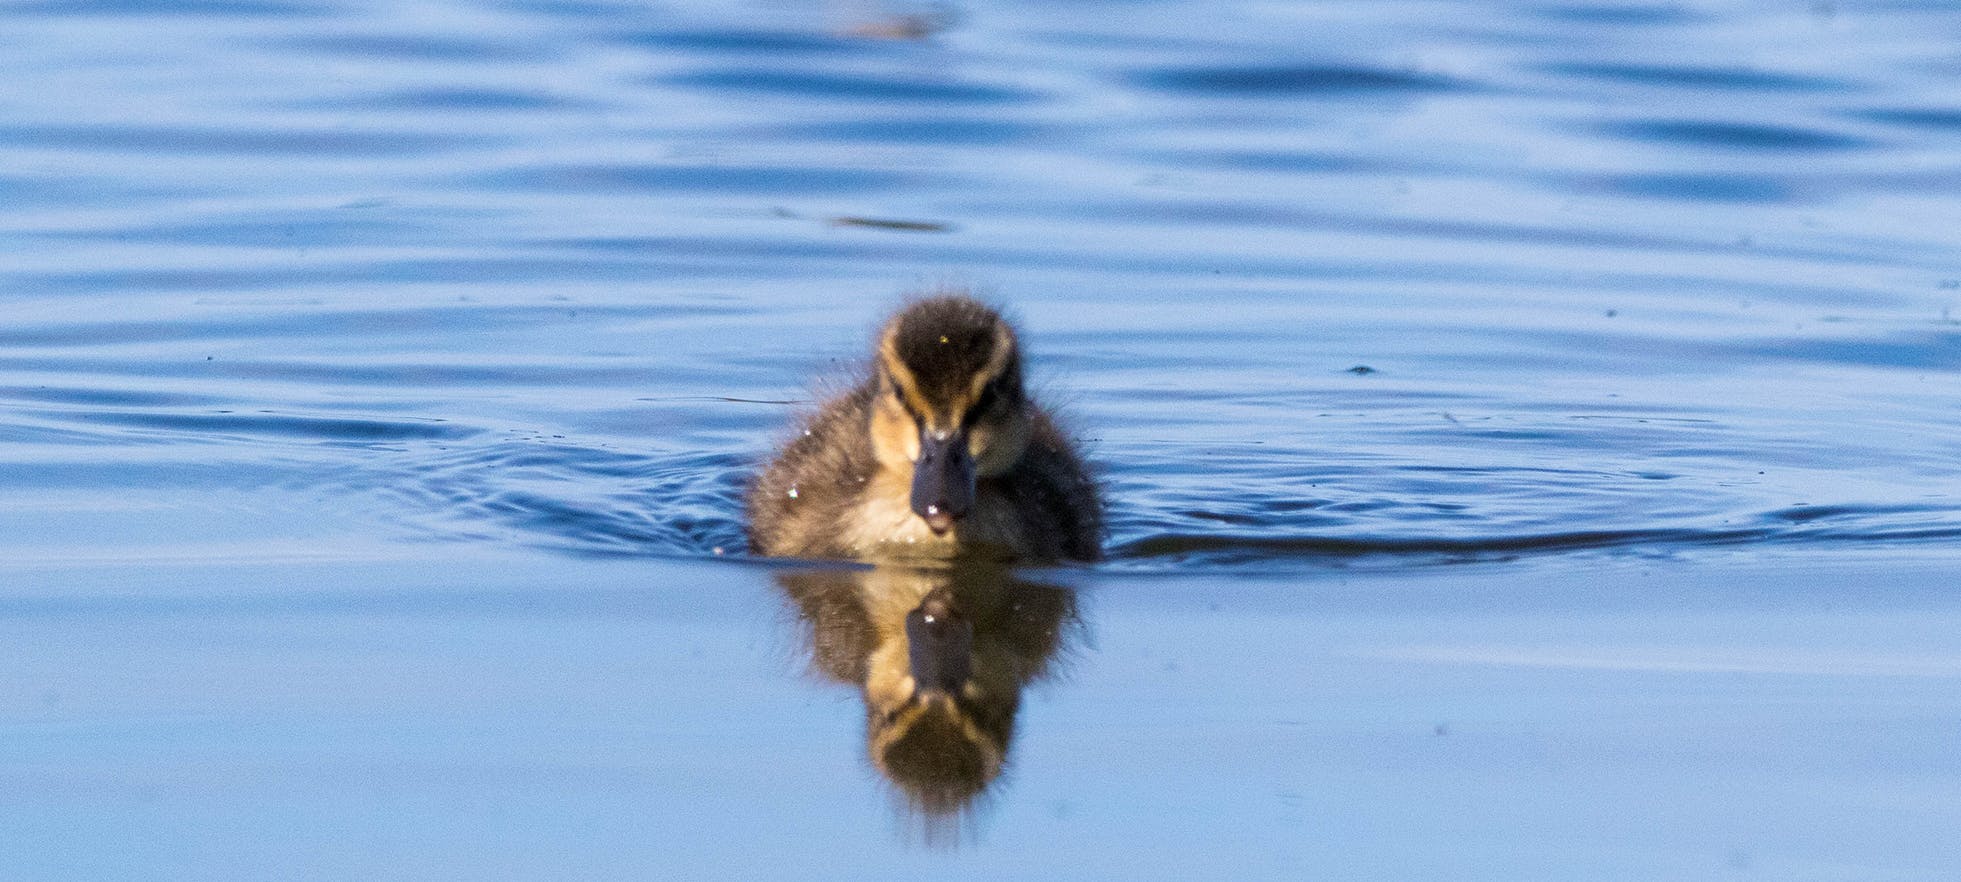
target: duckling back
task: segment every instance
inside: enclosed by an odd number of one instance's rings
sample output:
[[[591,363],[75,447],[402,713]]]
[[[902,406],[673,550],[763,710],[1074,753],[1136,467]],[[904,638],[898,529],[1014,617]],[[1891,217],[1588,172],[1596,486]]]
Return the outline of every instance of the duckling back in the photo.
[[[851,523],[872,478],[879,469],[863,426],[869,425],[868,387],[862,385],[831,401],[805,419],[797,433],[753,482],[746,498],[749,544],[754,553],[772,557],[853,558],[859,556],[843,542],[842,525]]]

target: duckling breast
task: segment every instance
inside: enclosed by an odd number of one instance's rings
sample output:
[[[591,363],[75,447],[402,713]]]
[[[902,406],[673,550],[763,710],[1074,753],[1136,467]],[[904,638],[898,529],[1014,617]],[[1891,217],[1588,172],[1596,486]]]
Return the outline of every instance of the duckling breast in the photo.
[[[845,544],[856,550],[854,556],[866,559],[948,559],[956,557],[974,557],[1008,559],[1040,559],[1049,555],[1040,554],[1024,528],[1023,519],[1010,500],[984,489],[978,494],[970,511],[943,533],[936,532],[910,507],[910,481],[888,473],[876,477],[863,495],[845,531]]]

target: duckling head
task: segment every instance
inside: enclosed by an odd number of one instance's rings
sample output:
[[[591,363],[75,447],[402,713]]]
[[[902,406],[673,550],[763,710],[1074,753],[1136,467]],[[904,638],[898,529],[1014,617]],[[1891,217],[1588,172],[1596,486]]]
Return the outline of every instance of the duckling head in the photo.
[[[877,400],[872,413],[874,448],[883,467],[912,473],[910,506],[935,534],[946,534],[974,505],[977,481],[1007,472],[1023,457],[1032,429],[1022,379],[1018,346],[1013,329],[994,309],[963,295],[942,295],[914,302],[891,320],[881,334],[876,363]]]

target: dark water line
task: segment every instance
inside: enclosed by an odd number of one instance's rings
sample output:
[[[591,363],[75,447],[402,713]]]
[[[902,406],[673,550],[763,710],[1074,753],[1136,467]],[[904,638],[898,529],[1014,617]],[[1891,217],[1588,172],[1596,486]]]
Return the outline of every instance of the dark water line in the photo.
[[[1938,544],[1961,539],[1961,526],[1947,527],[1797,534],[1765,528],[1726,530],[1659,529],[1503,536],[1456,540],[1426,539],[1162,535],[1121,542],[1096,568],[1160,574],[1287,571],[1372,563],[1388,566],[1427,566],[1501,561],[1607,551],[1639,558],[1669,557],[1700,549],[1763,547],[1872,547]],[[739,524],[728,523],[715,547],[680,543],[658,531],[590,530],[518,539],[525,546],[585,558],[772,562],[751,556],[739,537]]]
[[[1117,540],[1108,550],[1105,566],[1161,572],[1278,567],[1345,566],[1369,560],[1410,565],[1470,562],[1594,552],[1664,557],[1698,549],[1761,547],[1885,546],[1951,541],[1961,537],[1961,524],[1946,522],[1956,510],[1932,506],[1836,506],[1827,511],[1781,510],[1762,514],[1759,526],[1728,528],[1664,528],[1486,535],[1459,538],[1277,534],[1225,533],[1154,533]],[[644,488],[596,502],[577,503],[537,493],[454,488],[421,501],[441,504],[451,516],[502,524],[521,544],[578,556],[673,559],[749,559],[739,512],[742,481],[734,478],[702,484],[682,469],[641,479]],[[418,526],[431,538],[453,536],[472,527],[447,519]],[[1249,527],[1259,518],[1241,518],[1232,523]],[[1900,523],[1900,517],[1916,517],[1921,523]],[[474,498],[477,492],[494,492],[490,498]]]
[[[1276,559],[1350,558],[1374,556],[1437,556],[1480,557],[1626,547],[1673,547],[1729,545],[1767,540],[1776,534],[1773,530],[1759,528],[1730,530],[1656,529],[1559,533],[1455,539],[1425,538],[1410,539],[1180,534],[1161,534],[1124,542],[1112,549],[1112,560],[1144,560],[1195,555]]]

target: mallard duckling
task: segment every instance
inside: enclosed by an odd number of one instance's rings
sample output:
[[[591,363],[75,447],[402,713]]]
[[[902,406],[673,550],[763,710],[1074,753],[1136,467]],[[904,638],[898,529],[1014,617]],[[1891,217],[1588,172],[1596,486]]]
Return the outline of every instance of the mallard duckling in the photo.
[[[1013,328],[993,309],[966,295],[946,293],[912,302],[883,325],[869,375],[848,392],[824,404],[751,486],[747,501],[750,547],[760,555],[871,560],[976,557],[1030,562],[1095,559],[1100,553],[1103,508],[1084,462],[1049,414],[1029,398],[1023,383],[1020,348]]]

